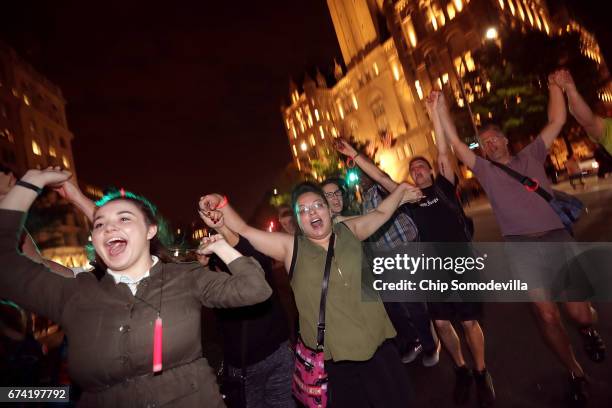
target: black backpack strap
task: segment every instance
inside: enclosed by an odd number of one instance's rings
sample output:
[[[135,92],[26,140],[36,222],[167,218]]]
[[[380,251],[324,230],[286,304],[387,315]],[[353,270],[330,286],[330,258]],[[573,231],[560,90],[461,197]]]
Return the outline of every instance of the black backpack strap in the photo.
[[[545,190],[539,185],[538,181],[533,179],[518,172],[503,164],[493,161],[489,160],[490,163],[506,172],[509,176],[516,180],[523,185],[531,192],[535,192],[548,202],[553,201],[553,196]]]
[[[331,262],[334,255],[335,233],[332,232],[329,243],[327,253],[324,274],[321,294],[319,316],[317,328],[317,350],[322,351],[324,344],[325,322],[325,313],[327,293],[329,284],[330,271],[331,267]]]
[[[288,272],[288,276],[289,282],[291,282],[294,272],[294,270],[297,258],[298,248],[298,235],[294,233],[293,253],[289,271]]]

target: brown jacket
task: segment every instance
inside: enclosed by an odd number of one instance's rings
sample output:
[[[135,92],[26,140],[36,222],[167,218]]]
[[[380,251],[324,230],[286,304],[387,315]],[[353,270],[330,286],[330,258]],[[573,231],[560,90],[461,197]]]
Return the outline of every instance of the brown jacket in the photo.
[[[272,293],[264,278],[264,273],[258,263],[251,258],[241,257],[229,264],[232,275],[210,271],[196,263],[179,264],[158,262],[150,271],[150,276],[140,283],[135,297],[124,283],[116,284],[110,275],[106,275],[98,282],[92,274],[82,273],[72,280],[49,272],[45,266],[33,262],[18,253],[16,249],[17,241],[25,216],[24,212],[0,210],[0,296],[14,301],[26,309],[45,316],[61,324],[68,337],[69,349],[69,369],[72,379],[85,390],[80,401],[80,406],[118,407],[157,407],[165,405],[175,407],[224,407],[217,387],[214,373],[202,356],[201,343],[201,307],[234,307],[259,303],[268,298]],[[152,375],[153,326],[160,304],[163,323],[163,372]]]

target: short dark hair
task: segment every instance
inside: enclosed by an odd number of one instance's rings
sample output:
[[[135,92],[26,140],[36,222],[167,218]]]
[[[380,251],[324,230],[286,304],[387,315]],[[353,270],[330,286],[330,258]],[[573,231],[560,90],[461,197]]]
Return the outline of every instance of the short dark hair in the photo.
[[[487,122],[478,128],[478,134],[479,136],[484,133],[488,131],[493,131],[499,133],[505,137],[504,133],[502,129],[497,123],[493,122]]]
[[[307,193],[313,193],[321,197],[324,202],[327,203],[324,193],[320,186],[314,183],[310,182],[302,182],[294,187],[291,194],[291,205],[294,213],[297,213],[296,208],[299,197]]]
[[[409,170],[415,160],[416,161],[422,161],[426,163],[430,170],[434,168],[432,166],[428,159],[423,156],[415,156],[411,158],[409,162]]]

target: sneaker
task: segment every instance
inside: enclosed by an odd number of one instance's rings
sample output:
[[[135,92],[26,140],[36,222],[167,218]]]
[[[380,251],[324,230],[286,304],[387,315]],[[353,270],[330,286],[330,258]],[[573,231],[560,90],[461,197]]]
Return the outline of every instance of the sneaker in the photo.
[[[453,394],[453,399],[456,404],[464,404],[468,402],[470,397],[470,393],[471,385],[473,381],[473,375],[471,370],[464,365],[460,367],[455,368],[456,379]]]
[[[402,363],[406,363],[405,364],[413,362],[423,351],[423,347],[420,343],[416,343],[407,353],[403,355],[401,359]]]
[[[474,371],[474,378],[476,383],[476,387],[480,408],[486,408],[491,407],[494,403],[496,397],[491,375],[485,368],[482,372]]]
[[[584,348],[587,354],[592,361],[596,362],[600,362],[604,361],[606,354],[606,348],[605,343],[595,328],[590,327],[585,331],[580,331],[583,338],[584,344]]]
[[[589,397],[588,388],[588,382],[584,376],[578,377],[572,374],[570,378],[570,402],[573,407],[584,407],[586,404]]]
[[[441,344],[440,341],[438,341],[434,350],[424,352],[423,359],[422,357],[422,362],[425,367],[431,367],[436,365],[439,361],[439,356],[441,348]]]

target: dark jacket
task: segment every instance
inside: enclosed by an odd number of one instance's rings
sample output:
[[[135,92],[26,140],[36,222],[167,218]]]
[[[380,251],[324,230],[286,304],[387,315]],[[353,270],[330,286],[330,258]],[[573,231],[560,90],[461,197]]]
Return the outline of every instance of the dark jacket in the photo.
[[[72,280],[49,272],[46,267],[18,254],[16,244],[26,214],[16,211],[0,210],[0,297],[11,299],[26,309],[45,316],[61,324],[69,340],[69,369],[71,377],[84,391],[80,401],[81,406],[122,407],[192,407],[197,406],[220,407],[224,405],[217,388],[215,375],[202,355],[201,344],[201,307],[235,307],[263,302],[271,295],[271,289],[265,282],[263,270],[252,258],[241,257],[229,264],[232,275],[211,271],[196,263],[179,264],[158,262],[150,271],[150,275],[139,284],[135,297],[124,283],[116,284],[110,275],[105,275],[99,282],[92,274],[82,273]],[[163,327],[163,373],[152,375],[153,327],[161,301]]]
[[[281,344],[289,339],[289,333],[286,315],[279,300],[277,291],[273,288],[274,294],[265,301],[255,305],[236,308],[218,309],[217,313],[223,337],[224,358],[229,365],[238,368],[242,367],[244,358],[244,365],[248,366],[263,360],[277,350]],[[271,287],[275,288],[272,264],[272,260],[255,249],[246,238],[240,236],[235,249],[245,256],[252,256],[263,268],[266,280]],[[224,264],[219,266],[223,268]]]

